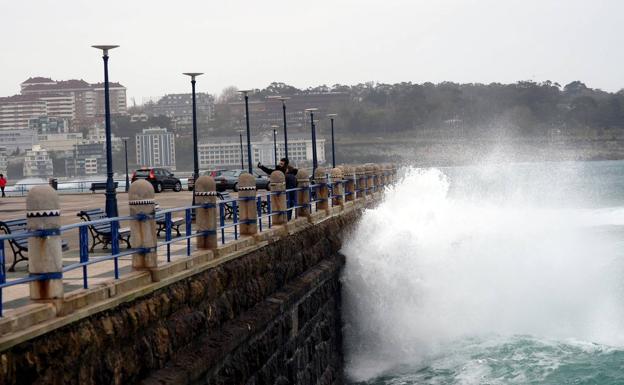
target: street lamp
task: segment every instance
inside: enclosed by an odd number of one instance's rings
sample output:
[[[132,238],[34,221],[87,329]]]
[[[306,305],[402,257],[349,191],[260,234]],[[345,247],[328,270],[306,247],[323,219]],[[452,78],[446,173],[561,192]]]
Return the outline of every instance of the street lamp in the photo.
[[[288,160],[288,151],[287,130],[287,129],[286,106],[285,101],[290,99],[289,97],[279,96],[270,96],[267,98],[276,99],[282,101],[283,117],[284,139],[284,155]]]
[[[248,165],[248,172],[253,175],[252,164],[252,154],[251,150],[250,129],[250,123],[248,103],[248,93],[253,90],[239,90],[238,92],[244,95],[245,105],[245,111],[246,123],[247,135]]]
[[[108,51],[118,47],[118,45],[94,45],[91,47],[102,50],[104,66],[104,85],[105,107],[105,129],[106,147],[107,169],[106,192],[106,202],[105,207],[107,218],[118,217],[118,212],[116,195],[116,191],[114,187],[113,172],[112,155],[111,132],[110,101],[109,90],[108,67]]]
[[[312,143],[313,165],[313,171],[312,175],[314,175],[315,171],[317,168],[318,164],[317,160],[316,137],[314,118],[314,112],[319,110],[317,109],[319,108],[308,108],[304,110],[310,114],[311,130]]]
[[[193,152],[194,160],[193,179],[195,185],[199,176],[198,144],[197,133],[196,105],[196,99],[195,86],[196,82],[195,78],[203,74],[203,73],[188,72],[183,74],[191,77],[192,95],[192,114],[193,136]],[[192,204],[195,205],[195,193],[193,193]]]
[[[338,115],[334,113],[326,115],[330,118],[331,124],[331,130],[332,150],[332,163],[334,169],[336,166],[335,155],[335,151],[334,132],[334,119]]]
[[[276,138],[277,136],[277,130],[278,126],[276,125],[272,125],[271,127],[273,132],[274,146],[274,153],[275,167],[277,168],[278,163],[277,148]]]
[[[243,144],[242,133],[245,131],[241,129],[239,129],[238,132],[239,132],[240,146],[240,154],[241,170],[244,170],[244,159]]]
[[[129,192],[129,176],[128,163],[128,159],[127,142],[129,138],[125,137],[127,138],[123,138],[125,157],[125,171],[126,177],[125,188],[125,192]]]

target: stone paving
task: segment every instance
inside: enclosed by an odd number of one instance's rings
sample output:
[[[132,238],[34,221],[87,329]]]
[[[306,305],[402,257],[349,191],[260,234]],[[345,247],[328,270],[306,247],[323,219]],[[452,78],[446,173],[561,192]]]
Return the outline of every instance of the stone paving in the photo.
[[[88,193],[81,194],[59,194],[61,205],[61,221],[63,225],[79,222],[79,218],[76,214],[82,210],[103,208],[105,203],[105,195],[101,193],[92,194]],[[5,220],[25,218],[25,205],[26,197],[10,197],[0,199],[0,220]],[[5,309],[18,307],[28,302],[29,290],[28,285],[21,284],[2,289],[2,302]],[[114,278],[114,262],[110,260],[96,263],[88,266],[88,280],[89,288]],[[192,193],[187,191],[180,192],[164,192],[154,196],[161,209],[180,207],[190,205],[192,200]],[[63,233],[62,238],[68,241],[70,250],[63,252],[63,266],[79,262],[79,245],[78,228]],[[83,282],[82,267],[65,273],[63,279],[65,293],[82,288]],[[27,261],[17,263],[15,272],[7,272],[7,281],[28,276]],[[185,256],[187,251],[187,242],[182,240],[171,245],[171,260]],[[124,216],[129,214],[127,193],[117,193],[119,215]],[[131,271],[131,255],[118,258],[119,275],[123,276]],[[110,255],[110,249],[104,251],[99,244],[89,256],[90,260],[96,259]],[[6,264],[7,270],[13,260],[13,253],[7,241],[5,247]],[[166,246],[159,246],[158,251],[159,265],[166,262]],[[234,237],[234,228],[227,228],[225,233],[226,242]],[[195,250],[195,240],[191,238],[191,251]],[[185,212],[181,212],[172,216],[183,217]],[[120,243],[120,251],[125,250],[125,244]],[[231,197],[236,198],[238,194],[230,192]],[[184,236],[184,224],[179,230]],[[159,241],[164,241],[164,231],[163,236],[159,237]],[[265,194],[263,190],[258,194]],[[126,227],[123,223],[119,227]],[[221,242],[221,233],[218,240]]]

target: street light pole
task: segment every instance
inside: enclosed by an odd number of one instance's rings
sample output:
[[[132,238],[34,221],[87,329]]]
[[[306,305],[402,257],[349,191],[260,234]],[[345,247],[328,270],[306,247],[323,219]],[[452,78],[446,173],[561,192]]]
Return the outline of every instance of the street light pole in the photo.
[[[243,130],[239,130],[240,148],[240,156],[241,166],[241,170],[244,170],[244,156],[243,145],[243,141],[242,136]]]
[[[330,117],[331,125],[331,130],[332,150],[332,163],[334,169],[336,167],[335,152],[334,132],[334,120],[337,115],[337,114],[333,113],[335,114],[328,114],[329,119]]]
[[[318,110],[318,108],[309,108],[304,111],[306,111],[310,113],[311,129],[312,145],[313,163],[313,172],[312,174],[313,176],[318,166],[317,157],[316,140],[316,136],[314,118],[314,112]]]
[[[111,130],[110,104],[108,70],[108,51],[118,47],[118,45],[94,45],[91,47],[102,50],[103,54],[104,68],[105,124],[106,152],[107,164],[106,197],[105,210],[108,218],[117,217],[118,213],[116,194],[114,186],[112,156]]]
[[[275,167],[277,168],[278,163],[277,148],[277,144],[276,140],[277,134],[277,125],[273,125],[272,128],[273,132],[274,146],[274,157]]]
[[[285,101],[290,99],[289,97],[277,96],[269,96],[268,98],[272,99],[276,99],[282,101],[283,118],[284,138],[284,157],[288,159],[288,143],[287,128],[286,107]]]
[[[194,73],[190,72],[188,73],[183,73],[183,74],[191,77],[192,95],[192,115],[193,137],[193,154],[194,158],[193,179],[195,185],[199,176],[199,170],[198,147],[197,130],[196,107],[196,93],[195,88],[196,82],[195,78],[203,74],[204,73]],[[192,205],[195,205],[195,193],[193,193],[192,200]]]
[[[246,123],[247,135],[248,165],[248,172],[253,175],[252,162],[251,142],[250,135],[250,122],[248,102],[248,94],[252,90],[241,90],[237,92],[244,94],[245,106],[245,111]]]
[[[125,171],[126,177],[125,192],[128,192],[129,190],[129,176],[128,163],[128,159],[127,142],[128,138],[123,138],[125,155]]]

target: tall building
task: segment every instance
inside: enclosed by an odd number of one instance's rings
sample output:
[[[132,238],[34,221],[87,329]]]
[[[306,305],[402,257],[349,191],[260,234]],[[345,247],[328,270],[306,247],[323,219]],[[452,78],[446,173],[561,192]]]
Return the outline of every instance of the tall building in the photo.
[[[31,150],[27,150],[23,167],[23,173],[25,177],[38,177],[47,178],[53,176],[53,162],[46,149],[38,145],[34,145]]]
[[[9,97],[4,97],[0,98],[0,130],[29,129],[29,120],[47,115],[47,102],[33,95],[16,95]]]
[[[33,130],[37,132],[37,134],[55,134],[66,133],[69,129],[69,125],[67,119],[60,118],[56,117],[41,116],[29,120],[29,129]]]
[[[98,142],[86,142],[75,144],[73,148],[73,154],[65,159],[65,167],[66,175],[71,176],[105,175],[106,171],[106,162],[105,147],[104,143]]]
[[[0,173],[7,177],[8,161],[8,152],[6,148],[4,147],[0,147]]]
[[[36,77],[28,79],[21,84],[21,94],[35,96],[47,101],[50,106],[48,116],[53,116],[67,118],[73,120],[86,120],[104,115],[104,83],[91,84],[83,80],[76,80],[56,81],[49,78]],[[126,93],[126,88],[119,83],[109,82],[110,94],[110,105],[112,114],[127,114]]]
[[[136,159],[138,165],[152,167],[164,167],[173,170],[176,168],[175,157],[175,139],[173,133],[167,132],[167,128],[153,127],[154,128],[143,129],[142,133],[136,135]]]
[[[37,133],[35,130],[25,129],[12,130],[10,129],[2,129],[0,132],[0,146],[5,147],[8,153],[19,152],[21,153],[31,149],[38,141]]]
[[[198,148],[200,168],[205,169],[224,167],[227,168],[240,168],[241,164],[241,150],[239,141],[231,141],[226,139],[200,143],[198,144]],[[291,164],[300,166],[309,164],[313,161],[312,147],[312,141],[308,139],[293,137],[288,139],[288,151]],[[255,166],[259,162],[269,166],[274,165],[275,161],[274,150],[274,143],[271,136],[264,136],[251,142],[252,152],[252,164]],[[317,139],[317,159],[319,164],[325,163],[325,139]],[[277,140],[277,156],[278,160],[285,156],[284,151],[284,144],[283,140]],[[243,167],[247,168],[247,146],[245,142],[243,145]]]

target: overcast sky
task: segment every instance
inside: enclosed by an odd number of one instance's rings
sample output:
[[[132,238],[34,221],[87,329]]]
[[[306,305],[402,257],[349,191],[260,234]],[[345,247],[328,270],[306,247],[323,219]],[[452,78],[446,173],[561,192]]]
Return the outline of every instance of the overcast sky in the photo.
[[[0,30],[3,44],[0,65],[0,97],[19,93],[19,83],[31,76],[47,76],[56,79],[82,78],[92,83],[103,79],[101,58],[90,44],[117,44],[121,47],[111,52],[110,67],[111,80],[119,81],[128,88],[129,104],[133,96],[139,104],[145,96],[157,96],[173,92],[188,92],[190,85],[181,72],[206,72],[198,81],[198,90],[218,94],[225,86],[234,85],[240,88],[261,88],[273,81],[281,81],[302,88],[323,84],[354,84],[368,81],[391,82],[514,82],[520,80],[552,80],[564,84],[573,80],[581,80],[591,87],[614,91],[624,88],[624,0],[375,0],[224,0],[220,1],[152,0],[99,1],[85,0],[0,0]]]

